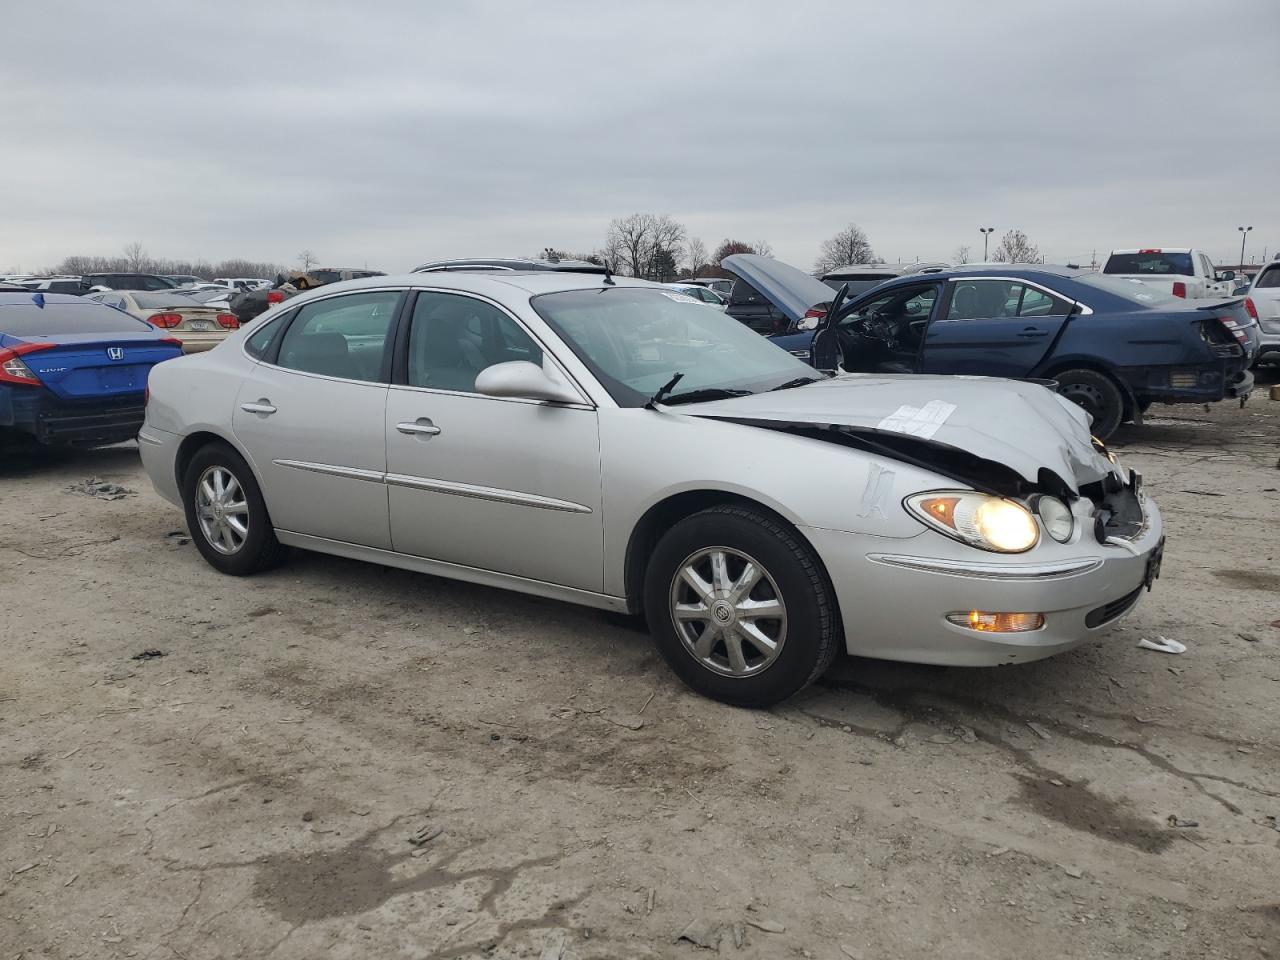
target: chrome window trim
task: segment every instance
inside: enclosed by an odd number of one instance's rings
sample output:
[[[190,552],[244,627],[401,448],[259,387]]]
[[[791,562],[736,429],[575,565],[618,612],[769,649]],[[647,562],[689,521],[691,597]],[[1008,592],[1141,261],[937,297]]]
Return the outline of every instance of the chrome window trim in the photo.
[[[273,464],[329,476],[435,492],[442,494],[576,514],[593,514],[592,508],[575,502],[512,490],[410,475],[383,472],[337,465],[286,459],[274,459]]]
[[[1094,312],[1091,307],[1081,301],[1077,300],[1036,281],[1018,277],[986,274],[980,275],[970,275],[966,274],[962,276],[952,276],[947,279],[947,284],[975,280],[992,280],[1006,282],[1018,283],[1035,288],[1057,299],[1063,300],[1074,305],[1080,309],[1075,315],[1092,315]],[[1009,317],[1007,318],[971,318],[975,319],[990,319],[1029,320],[1042,319],[1038,317]],[[940,318],[938,322],[967,322],[959,318]]]
[[[1077,576],[1096,570],[1104,563],[1103,559],[1093,557],[1064,561],[1016,564],[987,563],[976,561],[958,561],[939,558],[918,557],[875,553],[867,555],[869,560],[886,565],[903,567],[927,572],[960,577],[1000,580],[1039,580]]]
[[[526,404],[574,410],[594,411],[598,408],[586,400],[572,403],[515,397],[497,397],[471,391],[459,391],[429,387],[420,387],[402,384],[390,384],[389,389],[393,391],[412,392],[499,402]]]

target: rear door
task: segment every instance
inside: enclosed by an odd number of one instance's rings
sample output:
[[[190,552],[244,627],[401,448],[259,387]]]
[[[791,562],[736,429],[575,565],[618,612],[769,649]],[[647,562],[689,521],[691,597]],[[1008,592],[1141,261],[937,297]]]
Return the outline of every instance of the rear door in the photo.
[[[978,375],[1018,378],[1028,376],[1046,356],[1067,318],[1071,302],[1037,285],[1011,278],[961,277],[949,282],[943,309],[929,325],[925,336],[920,370],[927,373]]]
[[[298,308],[241,385],[233,415],[233,430],[255,465],[274,525],[286,531],[389,550],[384,427],[392,335],[402,290],[390,289],[342,294],[312,301]]]

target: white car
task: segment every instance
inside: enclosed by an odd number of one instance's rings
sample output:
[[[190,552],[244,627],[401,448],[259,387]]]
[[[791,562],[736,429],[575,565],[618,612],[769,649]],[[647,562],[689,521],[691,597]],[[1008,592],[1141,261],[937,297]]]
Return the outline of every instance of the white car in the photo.
[[[262,289],[270,286],[270,281],[260,278],[214,278],[213,283],[227,287],[233,292],[246,289],[253,290]]]
[[[728,304],[727,300],[708,287],[680,282],[664,283],[665,288],[675,290],[698,301],[717,308],[723,311],[727,309]]]
[[[159,494],[183,509],[199,553],[224,574],[246,575],[281,562],[287,547],[299,547],[618,611],[643,612],[667,663],[693,688],[730,703],[760,707],[786,698],[819,676],[842,649],[863,656],[957,665],[995,665],[1040,659],[1091,641],[1129,610],[1160,572],[1162,517],[1134,474],[1126,475],[1090,436],[1083,411],[1041,385],[1000,379],[867,375],[827,378],[727,316],[653,283],[605,276],[546,272],[381,276],[325,286],[282,303],[211,351],[155,366],[139,445],[145,467]]]
[[[1264,265],[1254,278],[1247,292],[1246,309],[1258,322],[1260,327],[1260,347],[1256,363],[1280,363],[1280,258]]]
[[[1127,279],[1136,280],[1172,296],[1187,299],[1203,299],[1231,296],[1236,285],[1234,271],[1218,272],[1206,254],[1193,248],[1183,247],[1162,247],[1112,250],[1102,269],[1102,273]]]

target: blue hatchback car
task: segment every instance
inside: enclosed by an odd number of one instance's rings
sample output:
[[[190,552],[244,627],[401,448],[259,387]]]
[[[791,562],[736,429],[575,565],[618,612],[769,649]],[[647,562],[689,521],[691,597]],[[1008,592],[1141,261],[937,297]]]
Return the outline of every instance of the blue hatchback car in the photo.
[[[735,255],[724,260],[724,268],[744,278],[789,317],[789,324],[769,339],[820,369],[875,373],[972,375],[1057,381],[1060,392],[1091,413],[1095,435],[1105,440],[1123,421],[1139,421],[1150,403],[1209,402],[1248,397],[1254,383],[1249,368],[1259,350],[1259,331],[1240,298],[1194,301],[1175,299],[1141,284],[1075,268],[1037,265],[976,265],[936,269],[889,280],[846,302],[811,276],[778,261],[752,255]]]
[[[154,364],[183,355],[181,342],[162,333],[158,328],[116,309],[72,295],[24,292],[0,292],[0,446],[15,442],[91,446],[110,444],[134,438],[143,422],[147,377]]]

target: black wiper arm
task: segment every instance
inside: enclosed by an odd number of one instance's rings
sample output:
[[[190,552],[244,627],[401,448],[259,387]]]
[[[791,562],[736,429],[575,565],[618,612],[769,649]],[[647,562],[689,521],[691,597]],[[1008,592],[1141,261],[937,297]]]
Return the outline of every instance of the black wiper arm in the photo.
[[[670,395],[663,401],[664,405],[669,405],[725,399],[750,395],[753,391],[740,389],[714,388],[706,388]]]
[[[826,378],[819,376],[806,376],[790,380],[771,389],[770,392],[802,386],[819,381]]]
[[[652,409],[666,397],[685,375],[681,372],[676,372],[671,379],[657,390],[645,405],[648,408]]]

